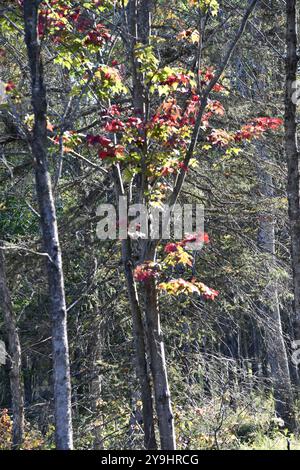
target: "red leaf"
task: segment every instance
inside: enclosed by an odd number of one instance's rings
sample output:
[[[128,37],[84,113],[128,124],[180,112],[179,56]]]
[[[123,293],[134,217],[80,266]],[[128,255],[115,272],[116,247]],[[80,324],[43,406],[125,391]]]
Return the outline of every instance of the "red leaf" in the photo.
[[[176,243],[168,243],[165,247],[164,249],[165,253],[170,253],[178,251],[178,247]]]
[[[107,123],[105,127],[105,130],[109,132],[115,132],[113,133],[119,132],[124,130],[124,124],[121,120],[117,119],[113,119],[113,120]]]
[[[10,81],[8,81],[5,86],[5,90],[7,94],[8,93],[12,91],[16,88],[16,84],[15,86],[14,82]]]

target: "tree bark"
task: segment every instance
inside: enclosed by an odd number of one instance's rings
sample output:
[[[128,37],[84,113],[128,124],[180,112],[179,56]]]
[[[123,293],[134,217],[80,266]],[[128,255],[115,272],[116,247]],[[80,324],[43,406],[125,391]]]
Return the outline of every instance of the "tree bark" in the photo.
[[[140,4],[138,12],[138,32],[139,40],[145,44],[148,44],[150,39],[151,33],[151,16],[153,8],[153,0],[140,0]]]
[[[293,275],[294,295],[294,321],[295,339],[300,341],[300,219],[299,180],[299,154],[297,136],[297,109],[296,100],[293,101],[294,86],[297,78],[297,66],[299,58],[297,54],[297,29],[296,0],[286,0],[286,15],[287,19],[286,40],[287,51],[286,62],[286,82],[285,105],[285,150],[287,162],[288,172],[287,192],[289,205],[289,213],[291,240],[291,250]]]
[[[158,304],[156,281],[151,278],[145,282],[144,290],[145,300],[145,312],[146,316],[148,344],[150,355],[150,366],[152,374],[154,386],[156,410],[160,436],[161,450],[172,450],[176,449],[176,441],[170,391],[168,381],[167,369],[165,355],[165,348],[160,323],[160,316]]]
[[[124,269],[126,279],[128,296],[130,304],[133,324],[133,334],[135,347],[136,361],[136,370],[141,389],[141,397],[143,406],[142,415],[143,413],[144,435],[144,443],[146,449],[157,449],[153,415],[153,404],[151,387],[147,364],[143,321],[133,274],[132,268],[130,240],[122,240],[122,253]]]
[[[157,288],[155,278],[149,278],[144,284],[143,288],[144,294],[144,306],[146,319],[147,333],[147,340],[150,358],[150,365],[154,387],[156,414],[157,414],[161,448],[163,450],[176,450],[176,441],[170,391],[169,387],[166,360],[165,357],[165,347],[161,329]],[[155,244],[145,240],[143,248],[143,257],[140,261],[154,261],[156,254]]]
[[[127,286],[128,295],[132,316],[134,342],[135,346],[135,356],[137,374],[141,389],[141,397],[143,406],[144,442],[146,449],[157,449],[157,445],[155,435],[153,402],[151,385],[148,368],[143,318],[139,300],[133,275],[132,248],[132,243],[130,239],[122,240],[122,257]],[[151,24],[151,16],[152,0],[130,0],[128,4],[128,20],[129,44],[129,57],[132,69],[133,91],[132,98],[135,111],[143,120],[147,117],[148,93],[143,82],[143,77],[139,70],[134,51],[137,42],[141,42],[145,45],[149,43],[149,39]],[[138,176],[137,181],[139,202],[142,202],[145,183],[144,174]],[[116,175],[118,190],[118,194],[124,194],[124,190],[121,178]],[[145,134],[141,135],[145,140],[143,151],[143,162],[147,151],[147,144]]]
[[[146,449],[157,449],[154,421],[152,392],[149,373],[148,369],[143,319],[135,281],[133,275],[132,246],[131,241],[128,237],[127,239],[122,240],[122,260],[124,272],[126,280],[127,289],[127,293],[131,311],[132,319],[133,335],[135,351],[135,364],[136,372],[140,387],[141,395],[144,432],[144,444]],[[115,165],[112,172],[113,176],[116,199],[119,202],[119,197],[125,194],[119,166]]]
[[[92,358],[92,377],[90,389],[91,397],[91,407],[95,415],[97,422],[94,426],[94,435],[93,450],[103,450],[104,448],[103,442],[101,416],[101,412],[98,405],[100,399],[102,395],[102,379],[101,374],[99,370],[99,363],[102,358],[102,339],[100,322],[97,317],[94,321],[94,331],[90,347],[88,353]]]
[[[56,428],[56,449],[73,449],[71,406],[71,390],[67,328],[67,319],[61,251],[59,241],[55,206],[53,198],[51,181],[48,168],[47,147],[47,104],[39,39],[37,33],[38,11],[39,1],[24,0],[25,41],[27,46],[28,59],[31,73],[31,95],[35,121],[30,143],[35,164],[36,190],[40,213],[41,227],[45,252],[49,255],[47,264],[48,272],[49,298],[52,323],[52,345],[54,380],[55,422]]]
[[[9,290],[6,277],[5,256],[0,244],[0,302],[4,317],[4,321],[7,335],[9,370],[10,386],[12,403],[13,423],[13,438],[12,445],[13,449],[19,449],[22,445],[24,434],[24,392],[22,380],[21,365],[21,350],[15,315],[13,309]]]

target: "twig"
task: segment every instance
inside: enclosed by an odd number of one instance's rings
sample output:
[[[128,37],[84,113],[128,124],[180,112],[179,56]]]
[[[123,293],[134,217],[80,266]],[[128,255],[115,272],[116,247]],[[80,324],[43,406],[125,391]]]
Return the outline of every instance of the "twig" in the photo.
[[[53,260],[48,253],[45,253],[37,252],[33,250],[16,245],[7,245],[3,246],[0,246],[0,249],[4,251],[12,250],[19,251],[23,251],[36,255],[40,256],[47,257],[51,263],[55,264]]]

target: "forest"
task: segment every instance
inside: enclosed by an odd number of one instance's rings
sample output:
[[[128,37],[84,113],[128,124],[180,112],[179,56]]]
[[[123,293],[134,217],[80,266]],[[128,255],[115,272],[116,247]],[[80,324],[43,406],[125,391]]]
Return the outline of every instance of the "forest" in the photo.
[[[300,187],[299,162],[300,85],[299,0],[0,0],[0,450],[176,451],[207,450],[300,450]]]

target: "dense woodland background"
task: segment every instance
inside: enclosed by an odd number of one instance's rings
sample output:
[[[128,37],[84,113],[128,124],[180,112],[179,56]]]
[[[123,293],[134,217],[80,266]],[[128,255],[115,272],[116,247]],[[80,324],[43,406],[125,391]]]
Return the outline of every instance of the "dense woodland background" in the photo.
[[[5,365],[0,366],[0,449],[20,448],[35,449],[141,449],[146,448],[187,449],[299,449],[299,379],[297,367],[292,360],[292,341],[300,340],[300,219],[296,105],[292,103],[292,82],[296,79],[297,61],[294,11],[299,14],[298,2],[278,0],[244,1],[170,0],[0,1],[0,197],[0,335],[8,351]],[[205,230],[210,240],[200,252],[187,252],[193,262],[180,262],[165,242],[154,245],[143,240],[101,241],[96,237],[97,207],[102,203],[114,203],[119,194],[128,194],[132,201],[150,204],[199,202],[205,206]],[[195,286],[195,290],[188,284],[171,295],[158,287],[159,283],[181,278]],[[157,277],[157,260],[164,266]],[[167,253],[174,261],[163,265]],[[198,290],[195,279],[206,284]]]

